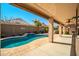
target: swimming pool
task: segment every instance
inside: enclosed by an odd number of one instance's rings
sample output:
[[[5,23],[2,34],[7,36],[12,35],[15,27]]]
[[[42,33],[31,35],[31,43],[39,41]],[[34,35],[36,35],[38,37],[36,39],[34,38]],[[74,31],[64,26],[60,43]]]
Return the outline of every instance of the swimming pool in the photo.
[[[1,48],[11,48],[23,45],[33,41],[34,40],[44,37],[47,37],[47,35],[39,34],[29,34],[26,36],[22,37],[18,37],[14,38],[16,37],[5,39],[6,40],[1,40]]]

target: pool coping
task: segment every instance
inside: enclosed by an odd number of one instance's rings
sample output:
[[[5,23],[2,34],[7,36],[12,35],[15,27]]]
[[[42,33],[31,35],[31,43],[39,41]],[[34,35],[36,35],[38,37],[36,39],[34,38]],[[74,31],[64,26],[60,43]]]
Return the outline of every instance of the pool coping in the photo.
[[[0,38],[0,40],[2,40],[10,38],[12,38],[16,37],[14,38],[19,37],[23,37],[28,35],[29,34],[33,34],[35,33],[26,33],[21,36],[14,36],[2,38]],[[47,35],[47,33],[42,33],[44,34],[36,34],[37,35],[42,35],[45,34],[43,35]]]
[[[14,38],[19,37],[23,37],[29,34],[30,33],[25,33],[24,35],[20,36],[14,36],[2,38],[0,38],[0,40],[2,40],[10,38],[12,38],[16,37]]]

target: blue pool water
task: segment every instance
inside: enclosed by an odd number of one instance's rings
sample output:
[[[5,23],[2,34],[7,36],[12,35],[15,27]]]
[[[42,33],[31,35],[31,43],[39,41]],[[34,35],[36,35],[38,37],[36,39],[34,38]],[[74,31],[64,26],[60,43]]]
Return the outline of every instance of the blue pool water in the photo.
[[[11,48],[23,45],[33,41],[34,40],[39,39],[37,38],[47,37],[47,35],[44,35],[40,34],[42,35],[38,34],[29,34],[26,36],[22,37],[18,37],[14,38],[16,37],[7,39],[4,40],[1,40],[1,48]]]

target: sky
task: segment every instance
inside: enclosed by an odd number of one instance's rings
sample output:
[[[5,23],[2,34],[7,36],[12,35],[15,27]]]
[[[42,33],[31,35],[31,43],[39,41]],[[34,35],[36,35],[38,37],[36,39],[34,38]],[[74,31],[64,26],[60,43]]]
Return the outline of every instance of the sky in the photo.
[[[33,24],[33,20],[37,19],[41,22],[46,24],[47,25],[48,25],[48,21],[45,19],[39,16],[27,11],[21,9],[11,5],[8,3],[1,3],[1,18],[7,18],[7,20],[13,18],[20,18],[24,20],[24,21],[30,23],[28,24]],[[55,23],[55,25],[56,25],[56,24]]]

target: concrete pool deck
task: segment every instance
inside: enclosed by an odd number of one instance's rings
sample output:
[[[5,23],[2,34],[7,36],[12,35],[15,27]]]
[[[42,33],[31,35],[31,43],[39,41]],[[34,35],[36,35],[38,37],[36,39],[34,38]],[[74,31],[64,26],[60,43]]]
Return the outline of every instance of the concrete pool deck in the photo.
[[[48,42],[48,39],[46,38],[41,38],[36,40],[35,40],[27,44],[16,47],[12,48],[2,48],[0,49],[1,51],[1,55],[4,56],[17,56],[22,55],[28,53],[28,52],[33,50],[34,49],[39,47],[44,44]]]
[[[56,34],[54,36],[55,40],[54,38],[54,43],[49,43],[48,37],[38,39],[33,41],[29,43],[18,47],[12,48],[6,48],[4,49],[5,48],[1,49],[0,48],[1,52],[1,56],[70,56],[71,44],[72,43],[71,39],[72,41],[71,36],[60,36]],[[77,53],[78,54],[79,56],[79,53]],[[63,43],[64,43],[64,44],[63,45]],[[78,47],[78,49],[79,49],[79,48]],[[79,51],[78,50],[78,52],[79,52]]]

